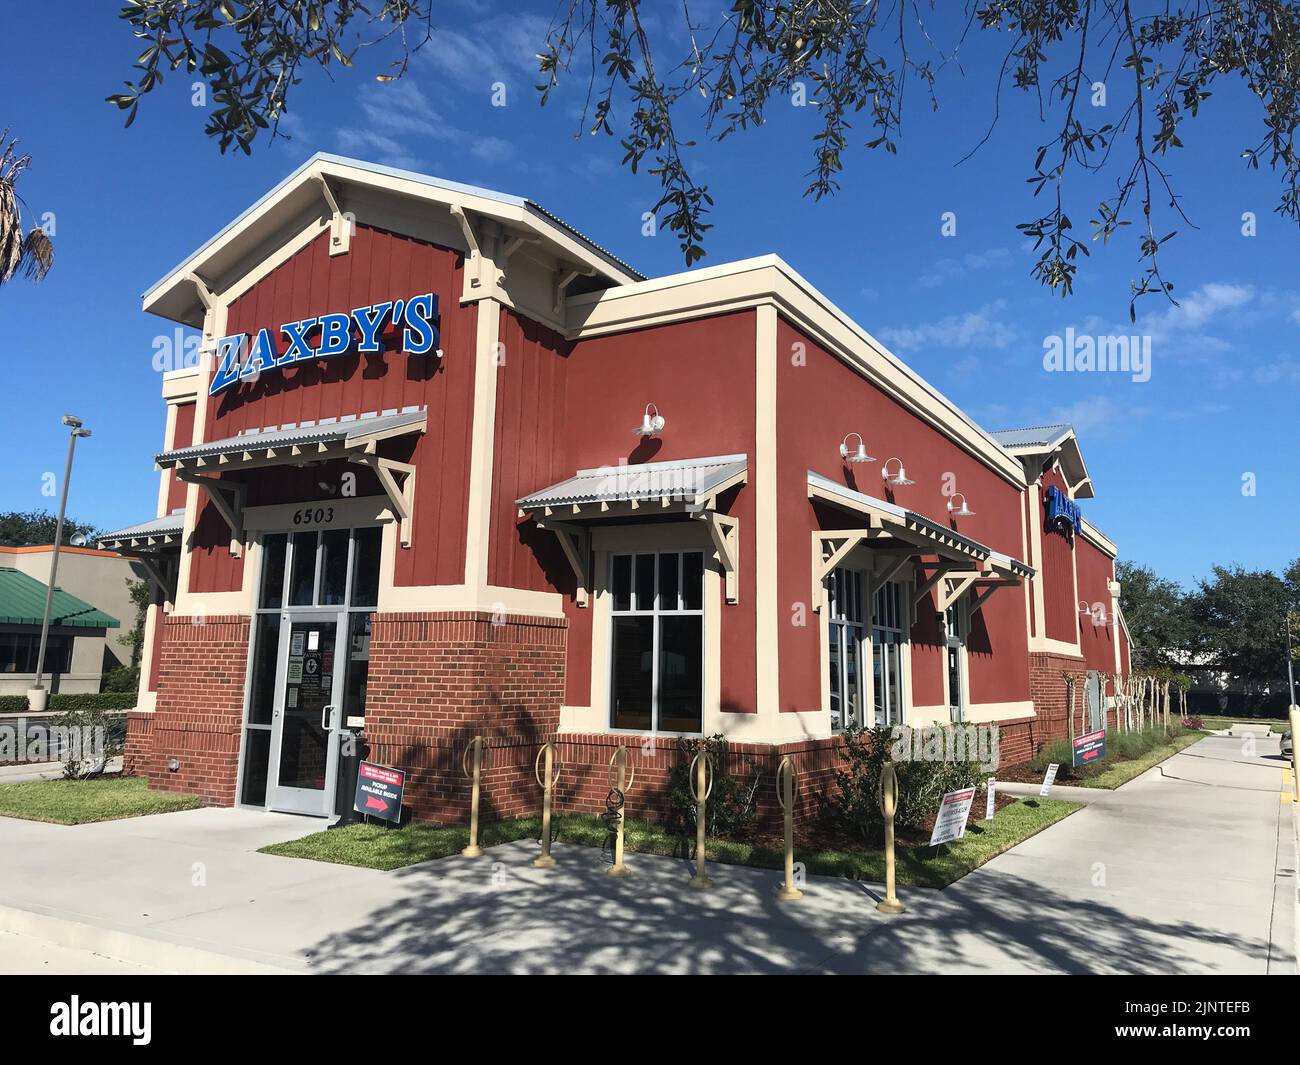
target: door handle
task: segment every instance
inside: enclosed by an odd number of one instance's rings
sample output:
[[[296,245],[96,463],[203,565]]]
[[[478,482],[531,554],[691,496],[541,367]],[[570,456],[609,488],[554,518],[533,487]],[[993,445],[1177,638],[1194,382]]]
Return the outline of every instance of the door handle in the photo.
[[[331,728],[332,715],[336,707],[333,705],[327,705],[323,708],[322,715],[322,720],[321,724],[322,730],[327,731]]]

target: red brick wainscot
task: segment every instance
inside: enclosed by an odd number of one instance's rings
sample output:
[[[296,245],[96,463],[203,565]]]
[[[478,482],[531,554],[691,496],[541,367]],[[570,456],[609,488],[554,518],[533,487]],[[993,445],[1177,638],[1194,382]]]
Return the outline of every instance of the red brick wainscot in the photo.
[[[229,806],[234,804],[248,652],[250,620],[247,616],[171,616],[164,619],[156,704],[151,731],[136,726],[134,745],[129,725],[127,759],[136,772],[145,772],[153,789],[198,794],[209,804]],[[179,764],[175,771],[168,770],[168,760],[175,757]],[[153,740],[146,754],[146,735]]]
[[[472,789],[463,771],[465,750],[476,735],[483,735],[488,746],[482,780],[480,815],[483,822],[532,813],[539,790],[532,774],[538,748],[557,731],[564,689],[567,622],[562,618],[504,615],[480,611],[375,614],[372,623],[365,731],[370,760],[407,771],[405,801],[417,819],[453,824],[467,820]]]

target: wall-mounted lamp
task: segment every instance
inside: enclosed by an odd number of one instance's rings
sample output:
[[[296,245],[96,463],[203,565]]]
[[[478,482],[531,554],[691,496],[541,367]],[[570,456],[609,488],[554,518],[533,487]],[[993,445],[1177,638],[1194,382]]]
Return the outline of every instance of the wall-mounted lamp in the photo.
[[[652,436],[662,431],[665,425],[665,420],[659,413],[654,403],[647,403],[641,425],[633,429],[633,434],[643,437]]]
[[[911,485],[916,482],[906,477],[905,468],[900,458],[893,457],[887,460],[882,468],[882,478],[884,482],[892,486],[902,486]],[[897,473],[891,476],[888,468],[892,462],[898,462]]]
[[[1103,602],[1091,605],[1084,601],[1079,601],[1079,613],[1090,617],[1094,627],[1109,626],[1109,618]]]
[[[172,756],[167,759],[166,767],[171,772],[177,772],[180,767],[180,762],[178,758],[174,756]]]
[[[861,434],[856,433],[847,434],[839,447],[839,452],[842,459],[850,463],[863,463],[875,461],[874,457],[867,454]],[[855,450],[850,448],[849,441],[856,436],[858,442]]]
[[[975,512],[969,508],[966,498],[963,493],[955,493],[948,499],[947,506],[947,511],[955,517],[966,517],[975,516]],[[957,498],[961,498],[962,502],[959,508],[955,507],[954,502]]]

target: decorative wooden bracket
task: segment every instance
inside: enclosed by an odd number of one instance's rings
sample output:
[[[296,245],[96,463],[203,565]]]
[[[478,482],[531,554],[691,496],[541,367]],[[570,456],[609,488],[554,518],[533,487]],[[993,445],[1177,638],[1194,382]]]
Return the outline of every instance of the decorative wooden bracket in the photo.
[[[175,471],[177,477],[182,481],[199,485],[205,492],[214,507],[231,530],[230,554],[234,557],[241,557],[243,549],[244,533],[242,512],[247,490],[243,484],[224,482],[218,477],[211,477],[178,467]]]
[[[896,558],[892,557],[886,557],[884,566],[879,570],[872,573],[873,585],[878,587],[892,581],[901,571],[914,564],[917,552],[911,549],[908,553]]]
[[[725,587],[725,599],[728,604],[739,603],[738,578],[740,544],[738,519],[722,515],[712,510],[704,510],[693,516],[705,522],[719,559],[724,569]]]
[[[327,180],[322,175],[317,175],[324,197],[331,212],[330,240],[328,254],[332,256],[347,253],[350,249],[350,242],[353,228],[352,219],[345,215]]]
[[[979,578],[985,574],[979,570],[945,571],[943,584],[940,588],[936,604],[936,609],[939,614],[945,613],[970,587]]]
[[[409,548],[412,542],[411,527],[413,516],[414,490],[416,469],[414,465],[379,456],[368,449],[365,453],[349,455],[349,461],[366,466],[375,472],[400,521],[399,540],[403,548]],[[395,477],[404,474],[404,481],[400,486]]]
[[[537,527],[554,533],[574,574],[577,586],[575,596],[576,605],[582,609],[588,606],[588,590],[590,583],[590,538],[588,530],[582,527],[548,519],[537,519],[535,523]]]
[[[998,581],[983,582],[978,586],[980,590],[971,602],[969,610],[972,617],[979,611],[987,600],[999,589],[1003,587],[1021,587],[1021,582],[1017,580],[996,580]]]
[[[922,584],[918,586],[914,594],[914,605],[918,605],[941,580],[954,568],[953,564],[941,562],[936,569]],[[942,613],[945,608],[941,607],[938,612]]]
[[[846,556],[865,540],[879,536],[881,531],[874,523],[872,527],[848,530],[816,531],[812,532],[812,607],[815,612],[821,612],[826,593],[826,579]]]
[[[467,214],[459,205],[452,205],[449,210],[453,218],[459,223],[468,251],[465,267],[470,289],[479,289],[482,285],[483,257],[478,240]]]

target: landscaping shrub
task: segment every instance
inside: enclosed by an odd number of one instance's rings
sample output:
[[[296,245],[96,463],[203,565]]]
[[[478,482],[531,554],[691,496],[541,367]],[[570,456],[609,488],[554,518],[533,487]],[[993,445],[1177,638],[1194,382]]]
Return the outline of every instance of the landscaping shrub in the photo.
[[[63,712],[84,710],[117,711],[133,709],[137,702],[137,692],[132,691],[73,694],[53,694],[49,696],[47,708],[48,712]],[[0,714],[23,714],[29,711],[27,695],[0,695]]]
[[[677,829],[686,835],[696,831],[697,806],[693,792],[690,764],[698,749],[702,748],[712,757],[714,769],[713,788],[708,798],[706,831],[711,836],[727,838],[742,838],[753,823],[756,813],[755,802],[762,776],[762,770],[752,764],[748,768],[744,780],[738,780],[728,770],[728,744],[720,734],[698,741],[683,737],[678,740],[679,761],[670,770],[670,803]]]
[[[843,734],[845,768],[834,771],[840,794],[832,802],[832,815],[844,832],[862,839],[869,845],[877,845],[883,837],[883,816],[880,811],[879,788],[884,766],[890,760],[893,737],[890,728],[848,730]],[[916,829],[936,813],[943,793],[977,785],[985,775],[979,761],[938,761],[910,760],[894,762],[899,789],[898,808],[894,822],[900,829]]]
[[[1195,714],[1190,714],[1185,718],[1183,723],[1188,730],[1199,731],[1204,729],[1205,725],[1202,717]]]
[[[120,728],[121,715],[108,712],[100,708],[68,710],[53,718],[51,723],[57,728],[66,730],[69,737],[76,737],[61,750],[64,779],[74,780],[89,779],[103,775],[109,760],[122,754],[124,747],[124,729]]]

